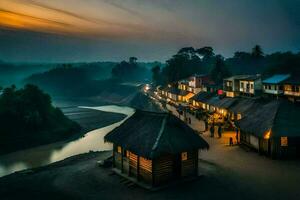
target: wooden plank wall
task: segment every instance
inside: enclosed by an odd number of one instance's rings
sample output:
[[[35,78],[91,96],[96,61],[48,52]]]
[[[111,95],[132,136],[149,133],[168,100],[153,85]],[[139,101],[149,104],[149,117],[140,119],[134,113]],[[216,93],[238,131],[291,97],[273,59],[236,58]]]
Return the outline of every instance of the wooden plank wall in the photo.
[[[153,164],[154,183],[155,185],[167,182],[171,179],[173,178],[173,159],[172,155],[168,155],[161,157],[153,161],[154,166]]]
[[[195,175],[197,171],[197,167],[198,155],[196,151],[192,151],[187,153],[187,160],[181,161],[181,177],[185,177]]]
[[[137,177],[137,162],[138,156],[135,154],[131,152],[130,151],[129,158],[129,168],[130,172],[129,172],[131,176],[136,177]]]
[[[115,167],[120,170],[122,169],[121,162],[122,157],[121,159],[121,154],[115,151],[114,153],[115,159]]]
[[[140,163],[139,173],[141,181],[143,181],[147,183],[151,183],[152,185],[152,160],[148,160],[142,157],[139,157],[140,161],[139,163]]]

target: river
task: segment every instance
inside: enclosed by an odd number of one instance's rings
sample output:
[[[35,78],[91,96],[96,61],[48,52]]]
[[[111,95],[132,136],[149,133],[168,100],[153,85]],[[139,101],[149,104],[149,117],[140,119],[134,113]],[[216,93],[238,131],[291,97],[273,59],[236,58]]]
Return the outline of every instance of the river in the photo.
[[[22,170],[28,169],[45,165],[62,160],[71,156],[89,152],[90,151],[103,151],[112,149],[112,145],[109,143],[104,143],[103,139],[105,135],[115,128],[121,124],[129,117],[134,113],[134,109],[127,107],[123,107],[111,105],[112,106],[88,107],[81,107],[79,108],[92,109],[107,112],[119,113],[127,115],[127,117],[121,121],[86,133],[83,137],[73,141],[67,142],[59,142],[23,150],[0,156],[0,177]]]

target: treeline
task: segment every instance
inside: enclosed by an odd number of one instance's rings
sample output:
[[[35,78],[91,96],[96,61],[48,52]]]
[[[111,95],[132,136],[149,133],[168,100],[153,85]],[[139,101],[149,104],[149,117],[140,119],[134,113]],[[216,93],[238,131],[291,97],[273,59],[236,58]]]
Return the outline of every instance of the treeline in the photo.
[[[212,47],[204,47],[197,49],[190,47],[186,47],[181,49],[166,62],[166,66],[162,68],[158,66],[154,66],[152,69],[152,79],[155,84],[163,84],[171,83],[190,76],[194,74],[209,74],[216,84],[221,84],[223,79],[231,75],[242,74],[257,74],[259,73],[268,76],[277,73],[286,73],[298,75],[300,74],[300,53],[284,52],[278,52],[270,54],[265,54],[260,46],[256,44],[250,52],[245,52],[239,51],[235,53],[233,57],[225,58],[221,55],[216,55]]]
[[[49,70],[45,72],[33,74],[24,80],[23,82],[37,85],[49,93],[54,96],[81,97],[99,96],[100,95],[109,93],[119,95],[124,95],[126,96],[137,89],[121,84],[125,82],[143,82],[151,79],[151,72],[150,70],[154,63],[139,63],[135,57],[130,57],[128,61],[124,61],[107,66],[106,72],[109,69],[109,73],[105,72],[106,75],[101,74],[102,68],[97,67],[97,65],[89,64],[85,64],[84,66],[76,64],[63,64],[63,65]]]
[[[0,102],[0,125],[1,129],[0,134],[0,154],[18,150],[30,147],[53,142],[65,139],[80,131],[80,126],[76,123],[70,120],[64,115],[60,109],[52,106],[50,96],[42,91],[37,86],[31,85],[26,85],[24,88],[18,89],[14,86],[1,89]]]
[[[131,57],[130,56],[129,61],[123,61],[115,65],[112,70],[112,78],[117,80],[121,82],[126,81],[133,81],[140,82],[150,78],[151,73],[150,72],[147,68],[139,65],[139,63],[137,63],[137,58],[135,57]]]

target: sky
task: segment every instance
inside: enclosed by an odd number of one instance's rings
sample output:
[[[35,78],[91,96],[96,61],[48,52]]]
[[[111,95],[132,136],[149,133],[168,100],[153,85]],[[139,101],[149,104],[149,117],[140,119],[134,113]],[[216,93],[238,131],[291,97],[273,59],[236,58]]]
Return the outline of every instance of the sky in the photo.
[[[254,45],[260,44],[266,53],[277,51],[300,51],[300,0],[168,0],[39,0],[0,0],[0,59],[12,62],[49,62],[116,61],[124,60],[131,56],[135,56],[144,61],[165,61],[181,48],[187,46],[198,48],[205,46],[212,46],[216,53],[224,55],[225,57],[232,56],[235,51],[250,51]]]

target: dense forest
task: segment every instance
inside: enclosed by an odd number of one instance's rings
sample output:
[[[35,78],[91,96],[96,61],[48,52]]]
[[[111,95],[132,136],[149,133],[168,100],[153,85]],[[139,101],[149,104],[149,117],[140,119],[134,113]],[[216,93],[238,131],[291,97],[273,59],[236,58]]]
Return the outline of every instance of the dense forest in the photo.
[[[80,126],[74,122],[65,117],[61,110],[52,106],[50,96],[42,91],[37,87],[33,85],[26,85],[24,88],[18,89],[14,86],[1,89],[0,102],[0,122],[1,126],[0,137],[0,154],[9,152],[34,146],[53,142],[71,137],[74,134],[80,131]]]

